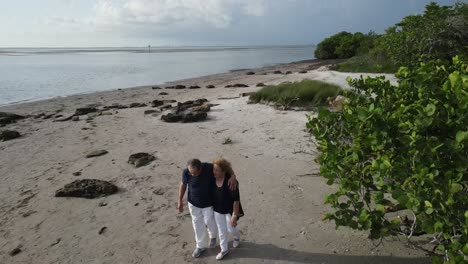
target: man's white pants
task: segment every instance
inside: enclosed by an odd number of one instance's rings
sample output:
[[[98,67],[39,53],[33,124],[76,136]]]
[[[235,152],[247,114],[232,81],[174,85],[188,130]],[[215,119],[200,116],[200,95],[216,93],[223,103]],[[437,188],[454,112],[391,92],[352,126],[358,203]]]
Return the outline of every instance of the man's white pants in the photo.
[[[193,227],[195,235],[196,245],[197,248],[205,248],[206,246],[205,242],[206,238],[205,227],[207,227],[210,239],[217,237],[217,229],[214,217],[214,212],[212,206],[204,208],[199,208],[195,206],[188,202],[189,210],[191,215]]]
[[[240,238],[240,234],[239,230],[231,225],[231,214],[220,214],[216,212],[214,212],[216,223],[218,228],[220,243],[221,251],[224,252],[228,250],[228,232],[232,234],[235,240]]]

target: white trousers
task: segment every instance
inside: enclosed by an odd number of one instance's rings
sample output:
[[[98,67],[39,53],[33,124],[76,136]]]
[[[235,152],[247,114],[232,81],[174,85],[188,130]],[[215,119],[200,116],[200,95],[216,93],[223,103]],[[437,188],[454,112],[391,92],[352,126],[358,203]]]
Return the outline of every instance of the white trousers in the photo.
[[[205,242],[206,238],[206,234],[205,229],[207,228],[210,239],[217,237],[217,230],[214,215],[213,207],[199,208],[195,206],[188,202],[189,210],[191,215],[193,227],[195,235],[196,245],[197,248],[205,248],[206,246]]]
[[[214,212],[216,222],[218,229],[220,243],[221,251],[224,252],[228,250],[228,233],[230,233],[233,235],[234,239],[240,239],[240,234],[239,230],[231,225],[231,214],[220,214],[216,212]]]

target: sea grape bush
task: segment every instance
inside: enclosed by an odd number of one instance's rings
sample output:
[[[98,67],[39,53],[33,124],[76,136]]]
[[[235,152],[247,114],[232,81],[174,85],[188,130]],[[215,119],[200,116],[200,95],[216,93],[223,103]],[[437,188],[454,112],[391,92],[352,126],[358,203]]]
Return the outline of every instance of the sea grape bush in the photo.
[[[370,238],[376,239],[392,235],[405,235],[409,240],[414,235],[429,234],[432,241],[433,263],[467,263],[468,259],[468,70],[468,64],[459,57],[454,57],[452,62],[430,61],[411,68],[401,67],[396,74],[399,80],[399,86],[393,85],[383,77],[348,80],[353,89],[345,93],[346,101],[341,111],[321,109],[316,117],[309,116],[307,126],[315,138],[319,153],[320,174],[328,180],[328,184],[336,186],[336,191],[326,196],[325,203],[330,204],[334,210],[324,218],[334,221],[337,227],[346,226],[360,230],[370,230]],[[401,215],[406,217],[391,217],[392,213]]]

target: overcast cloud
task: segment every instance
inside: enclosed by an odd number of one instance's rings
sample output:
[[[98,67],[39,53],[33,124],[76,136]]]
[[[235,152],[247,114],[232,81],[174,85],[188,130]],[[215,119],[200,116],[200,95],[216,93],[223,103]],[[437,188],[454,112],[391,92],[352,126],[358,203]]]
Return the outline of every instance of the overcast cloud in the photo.
[[[271,45],[294,44],[314,44],[327,36],[343,30],[367,32],[371,30],[379,32],[399,21],[404,16],[422,12],[429,1],[422,0],[199,0],[22,0],[1,0],[0,17],[0,47],[32,47],[36,46],[49,47],[112,46],[179,45]],[[451,5],[456,1],[439,0],[438,4]]]

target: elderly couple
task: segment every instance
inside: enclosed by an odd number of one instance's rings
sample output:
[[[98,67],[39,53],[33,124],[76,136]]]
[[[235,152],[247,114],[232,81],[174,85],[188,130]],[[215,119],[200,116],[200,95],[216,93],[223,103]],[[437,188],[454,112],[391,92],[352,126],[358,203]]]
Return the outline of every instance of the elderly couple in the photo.
[[[207,227],[210,240],[208,247],[213,249],[216,245],[216,238],[218,233],[221,251],[216,255],[216,259],[220,260],[229,253],[228,244],[228,232],[232,234],[233,238],[233,248],[239,247],[240,237],[240,231],[236,228],[239,217],[243,216],[243,212],[240,202],[239,190],[238,190],[236,177],[229,162],[223,158],[219,158],[210,163],[203,163],[197,159],[192,159],[188,161],[187,166],[182,175],[182,181],[179,188],[178,207],[179,212],[183,212],[184,208],[183,203],[183,198],[188,186],[188,205],[192,220],[196,243],[196,247],[192,254],[195,259],[202,254],[206,247],[205,240],[206,235],[205,230]]]

